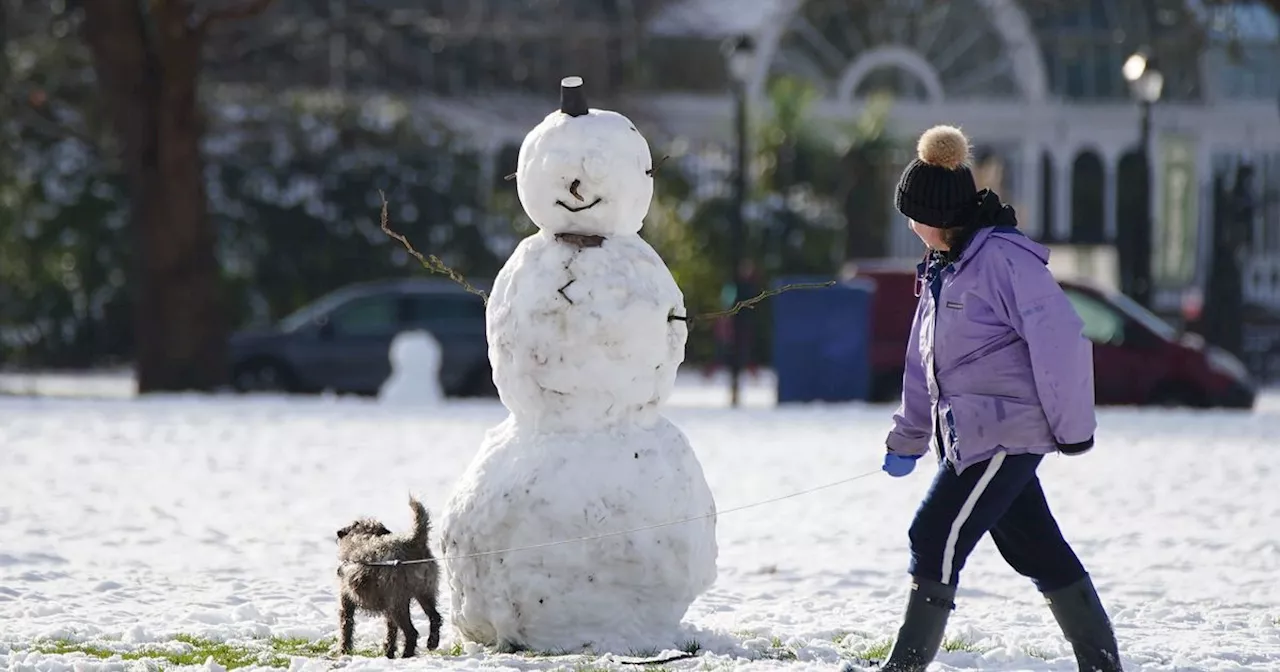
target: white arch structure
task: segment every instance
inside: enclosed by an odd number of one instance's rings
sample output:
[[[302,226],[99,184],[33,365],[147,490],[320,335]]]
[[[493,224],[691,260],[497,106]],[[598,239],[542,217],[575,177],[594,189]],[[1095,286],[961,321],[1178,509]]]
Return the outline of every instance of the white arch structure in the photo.
[[[1015,0],[976,0],[984,9],[1005,46],[1024,100],[1031,102],[1043,102],[1048,94],[1047,76],[1040,50],[1027,16]],[[940,78],[930,63],[909,47],[893,45],[881,47],[862,53],[843,73],[837,90],[841,100],[848,100],[863,78],[873,70],[886,65],[896,65],[915,75],[925,85],[931,103],[943,100]],[[790,29],[794,17],[803,7],[805,0],[790,0],[781,3],[777,12],[766,24],[761,34],[753,73],[748,84],[748,90],[753,99],[763,95],[767,80],[782,39]]]
[[[942,103],[945,98],[945,90],[936,69],[915,50],[896,45],[888,45],[874,48],[860,54],[844,71],[836,88],[836,99],[840,101],[849,101],[854,98],[857,88],[868,75],[875,70],[887,66],[895,66],[912,74],[925,88],[927,100],[932,103]]]

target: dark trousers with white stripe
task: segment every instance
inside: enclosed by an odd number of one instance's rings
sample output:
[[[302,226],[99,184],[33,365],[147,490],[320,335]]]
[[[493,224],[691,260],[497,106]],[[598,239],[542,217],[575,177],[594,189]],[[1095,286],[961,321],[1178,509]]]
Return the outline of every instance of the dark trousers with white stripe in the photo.
[[[948,461],[942,463],[927,495],[918,510],[909,532],[911,553],[910,573],[917,577],[956,586],[966,560],[984,534],[989,533],[1000,553],[1013,569],[1032,580],[1041,592],[1049,592],[1071,585],[1085,576],[1085,569],[1063,536],[1045,498],[1036,471],[1043,457],[1039,455],[1008,455],[1001,452],[990,460],[967,468],[959,475]]]

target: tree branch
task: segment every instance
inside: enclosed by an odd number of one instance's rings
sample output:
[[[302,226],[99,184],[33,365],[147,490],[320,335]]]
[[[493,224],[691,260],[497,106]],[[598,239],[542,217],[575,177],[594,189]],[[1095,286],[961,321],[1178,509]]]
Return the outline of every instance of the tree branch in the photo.
[[[446,275],[465,290],[482,298],[487,305],[488,296],[484,291],[476,288],[469,283],[462,274],[454,270],[434,255],[425,255],[415,249],[405,236],[394,231],[389,227],[388,203],[384,193],[380,191],[381,200],[380,223],[382,231],[400,243],[427,271]],[[672,314],[668,316],[668,321],[684,321],[691,326],[695,323],[718,318],[732,316],[743,310],[753,308],[762,301],[789,291],[826,288],[836,284],[835,280],[817,283],[794,283],[764,291],[754,297],[737,302],[732,308],[691,317]]]
[[[389,227],[388,204],[384,193],[380,190],[381,202],[380,223],[382,231],[402,244],[409,253],[418,260],[423,267],[430,272],[444,274],[468,292],[478,296],[487,304],[488,296],[484,291],[476,288],[469,283],[462,274],[454,270],[434,255],[424,255],[415,249],[405,236],[394,231]]]
[[[238,4],[209,11],[197,25],[197,31],[203,33],[217,23],[251,18],[265,11],[276,0],[244,0]]]
[[[794,283],[767,290],[751,298],[739,301],[731,308],[699,315],[693,317],[670,315],[667,321],[679,320],[691,324],[708,320],[732,316],[746,309],[753,309],[755,305],[767,299],[790,291],[810,289],[818,289],[830,287],[836,284],[835,280],[818,283]]]

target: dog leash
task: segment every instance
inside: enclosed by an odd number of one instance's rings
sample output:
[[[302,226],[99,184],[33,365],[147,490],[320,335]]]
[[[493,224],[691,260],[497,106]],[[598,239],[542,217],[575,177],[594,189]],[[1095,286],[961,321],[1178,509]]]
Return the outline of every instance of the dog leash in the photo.
[[[774,503],[835,487],[866,478],[881,473],[881,468],[836,481],[776,497],[726,509],[670,521],[622,530],[529,545],[464,554],[409,560],[386,560],[359,562],[365,566],[394,567],[398,566],[477,558],[584,542],[656,529],[705,519]]]

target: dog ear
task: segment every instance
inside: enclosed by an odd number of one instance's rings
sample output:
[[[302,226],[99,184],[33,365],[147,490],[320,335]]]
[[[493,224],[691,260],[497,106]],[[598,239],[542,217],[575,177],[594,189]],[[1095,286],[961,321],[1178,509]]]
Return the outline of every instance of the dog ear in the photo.
[[[380,523],[378,523],[375,532],[376,536],[385,536],[390,535],[393,533],[383,525]]]
[[[336,532],[337,539],[343,539],[350,531],[351,527],[347,526],[340,529]]]

